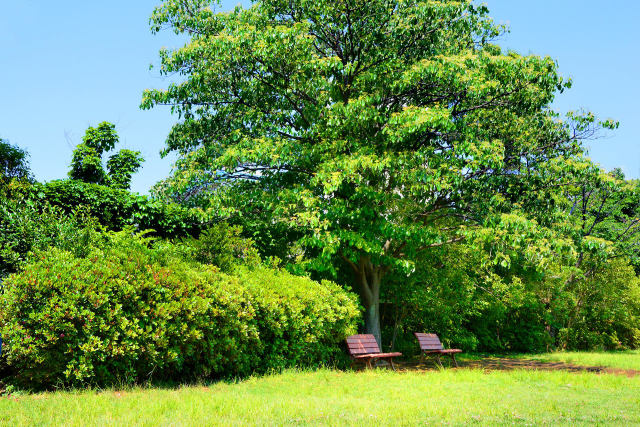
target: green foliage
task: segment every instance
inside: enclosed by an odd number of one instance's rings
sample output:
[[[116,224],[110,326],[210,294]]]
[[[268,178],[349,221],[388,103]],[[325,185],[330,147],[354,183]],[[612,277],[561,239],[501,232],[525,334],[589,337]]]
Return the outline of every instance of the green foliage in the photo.
[[[256,249],[253,240],[241,237],[242,227],[238,226],[231,226],[226,223],[221,223],[202,232],[197,239],[186,240],[186,244],[192,248],[194,260],[204,264],[214,265],[224,272],[232,272],[237,265],[255,266],[260,263],[260,258]]]
[[[78,180],[87,183],[102,184],[121,189],[129,189],[132,176],[140,167],[144,160],[140,152],[123,149],[111,156],[107,162],[107,171],[106,173],[102,161],[103,154],[113,149],[120,139],[115,130],[115,125],[108,122],[101,122],[97,128],[89,127],[83,138],[83,143],[78,145],[74,151],[69,176],[73,180]]]
[[[190,209],[156,200],[116,188],[70,180],[64,181],[51,181],[41,188],[47,203],[62,208],[64,212],[69,213],[82,206],[86,209],[87,213],[96,218],[100,224],[111,230],[121,230],[126,227],[132,226],[139,230],[152,229],[159,237],[182,237],[190,235],[198,235],[201,229],[205,228],[207,224],[206,216],[194,209]]]
[[[241,281],[252,296],[252,301],[256,309],[257,322],[259,326],[262,347],[261,356],[265,365],[257,368],[262,371],[270,368],[279,369],[291,366],[316,366],[344,360],[345,356],[343,346],[344,341],[347,336],[355,333],[360,315],[355,295],[346,292],[333,282],[323,281],[319,284],[305,277],[295,276],[283,271],[264,268],[239,271]]]
[[[9,274],[18,271],[23,264],[28,260],[31,251],[42,250],[51,246],[61,248],[79,255],[86,253],[90,241],[93,234],[91,230],[96,226],[95,222],[89,218],[82,209],[75,209],[66,214],[59,207],[51,206],[44,201],[44,193],[39,185],[17,180],[12,180],[0,184],[0,281]]]
[[[28,158],[29,156],[26,150],[21,149],[17,146],[11,145],[7,140],[0,139],[0,180],[8,180],[12,179],[27,180],[31,180]]]
[[[640,312],[639,280],[626,258],[613,258],[598,262],[594,274],[576,276],[575,260],[560,256],[553,258],[547,256],[542,268],[527,260],[525,254],[512,253],[507,264],[492,258],[497,249],[492,245],[481,248],[466,243],[430,250],[416,265],[416,270],[410,277],[390,276],[382,296],[383,306],[383,344],[409,354],[416,351],[415,340],[412,334],[416,331],[436,332],[447,345],[475,351],[494,352],[539,352],[554,349],[576,350],[599,349],[615,350],[638,348],[638,328]],[[530,242],[532,252],[540,253],[547,242]]]
[[[44,251],[20,273],[13,275],[5,281],[5,293],[0,296],[0,329],[5,342],[4,356],[12,374],[11,381],[26,387],[41,388],[59,385],[102,385],[130,383],[161,379],[182,381],[207,377],[229,377],[299,365],[310,365],[329,362],[342,352],[339,345],[354,329],[359,313],[353,298],[336,285],[328,282],[319,283],[278,271],[261,268],[239,271],[234,276],[221,273],[217,268],[194,263],[184,259],[173,246],[165,244],[153,246],[147,238],[126,232],[109,235],[83,258],[57,248]]]
[[[115,125],[108,122],[101,122],[96,128],[90,127],[87,129],[83,138],[83,143],[87,146],[95,149],[98,156],[102,156],[103,153],[112,150],[119,141],[119,138],[115,129]]]
[[[104,182],[106,178],[106,174],[102,165],[102,161],[101,156],[95,148],[84,144],[79,144],[74,150],[71,165],[71,169],[68,175],[73,180],[77,180],[88,183],[100,184]]]
[[[129,189],[132,177],[132,176],[141,166],[144,160],[140,152],[123,149],[111,156],[107,162],[108,176],[108,183],[111,188]]]
[[[132,226],[139,230],[153,229],[157,237],[175,237],[196,236],[208,225],[208,220],[198,211],[150,199],[124,190],[72,180],[51,182],[43,184],[14,180],[0,182],[0,278],[17,271],[27,259],[30,251],[41,250],[51,246],[73,251],[84,251],[92,230],[97,229],[101,226],[111,230],[119,230]]]
[[[437,333],[445,346],[459,348],[469,351],[475,350],[483,344],[469,327],[469,320],[480,313],[487,304],[487,295],[477,285],[481,276],[481,271],[476,270],[481,261],[479,253],[465,246],[460,245],[432,250],[416,265],[417,271],[410,277],[399,275],[389,276],[381,297],[382,301],[383,343],[385,349],[394,349],[410,355],[418,352],[414,332]]]
[[[589,253],[593,254],[594,244],[599,241],[607,241],[608,245],[603,245],[599,257],[611,256],[616,257],[622,256],[630,259],[640,272],[640,254],[637,243],[640,237],[640,187],[637,181],[624,179],[624,174],[619,170],[614,170],[609,173],[601,171],[576,185],[569,187],[566,193],[566,205],[565,210],[568,214],[561,223],[566,233],[574,239],[576,246],[581,253],[579,267],[586,271],[590,270],[589,261],[585,256]]]
[[[593,276],[581,281],[572,282],[566,291],[568,295],[568,320],[565,328],[560,330],[560,338],[566,348],[576,350],[588,350],[595,349],[616,350],[634,348],[640,348],[640,281],[633,268],[625,258],[614,258],[603,264]]]

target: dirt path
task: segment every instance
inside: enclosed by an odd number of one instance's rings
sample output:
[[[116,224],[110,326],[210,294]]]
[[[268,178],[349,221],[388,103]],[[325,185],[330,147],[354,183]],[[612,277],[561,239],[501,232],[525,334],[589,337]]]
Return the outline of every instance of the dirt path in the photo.
[[[572,372],[588,372],[621,375],[629,377],[640,376],[640,371],[614,368],[591,366],[582,366],[569,364],[562,362],[549,362],[527,359],[520,359],[496,357],[490,357],[477,360],[459,361],[460,368],[482,369],[491,371],[496,370],[512,370],[521,369],[544,370],[562,370]],[[423,371],[432,370],[436,368],[433,362],[420,363],[412,362],[399,363],[399,371]],[[443,359],[443,363],[448,367],[447,361]]]

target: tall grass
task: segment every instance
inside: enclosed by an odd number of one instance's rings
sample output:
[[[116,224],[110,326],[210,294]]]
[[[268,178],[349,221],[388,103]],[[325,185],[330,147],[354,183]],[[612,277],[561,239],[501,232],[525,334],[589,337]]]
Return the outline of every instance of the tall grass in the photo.
[[[483,424],[579,424],[610,423],[629,424],[640,423],[640,378],[582,373],[528,371],[488,372],[477,370],[452,370],[424,372],[396,373],[387,371],[345,372],[321,370],[314,372],[290,372],[259,378],[251,378],[238,384],[218,383],[207,386],[187,386],[173,389],[141,388],[118,391],[57,392],[0,399],[0,422],[4,425],[203,425],[362,425],[366,424],[413,425],[420,423]]]

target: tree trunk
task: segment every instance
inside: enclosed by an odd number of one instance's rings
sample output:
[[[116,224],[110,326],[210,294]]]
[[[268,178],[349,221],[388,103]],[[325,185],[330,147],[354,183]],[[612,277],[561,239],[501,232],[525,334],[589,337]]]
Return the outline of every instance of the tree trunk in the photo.
[[[385,270],[380,266],[373,266],[368,257],[362,257],[357,265],[353,265],[357,283],[357,288],[359,291],[361,302],[365,310],[364,316],[365,324],[365,333],[374,335],[381,349],[382,349],[381,338],[380,313],[380,300],[379,302],[381,280]]]
[[[379,301],[377,301],[372,305],[365,308],[365,331],[367,334],[371,334],[375,337],[378,344],[381,348],[381,329],[380,322]]]

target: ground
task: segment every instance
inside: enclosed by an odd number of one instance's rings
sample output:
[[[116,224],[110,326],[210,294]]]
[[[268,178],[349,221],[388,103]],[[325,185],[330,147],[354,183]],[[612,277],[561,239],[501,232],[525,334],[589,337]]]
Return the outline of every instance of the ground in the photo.
[[[562,370],[574,372],[588,372],[624,375],[631,377],[640,375],[640,351],[627,351],[625,352],[561,352],[532,355],[523,354],[506,356],[486,355],[465,355],[459,356],[460,367],[467,368],[489,370],[507,370],[524,369],[547,370]],[[400,370],[420,370],[434,368],[433,360],[428,360],[424,363],[408,362],[400,365]],[[446,365],[449,359],[442,356],[442,361]]]
[[[640,376],[628,376],[574,369],[562,369],[562,357],[546,355],[537,360],[509,357],[478,358],[472,357],[462,358],[464,367],[457,369],[432,369],[428,366],[404,364],[399,373],[383,369],[362,372],[323,370],[308,372],[292,371],[238,382],[173,388],[139,388],[124,390],[62,392],[9,396],[0,399],[0,424],[5,425],[159,425],[337,425],[383,424],[387,425],[444,424],[554,424],[609,424],[640,425]],[[631,354],[633,362],[608,359],[612,369],[629,362],[624,368],[640,365],[640,354]],[[588,355],[581,359],[572,359],[572,366],[578,366]]]

